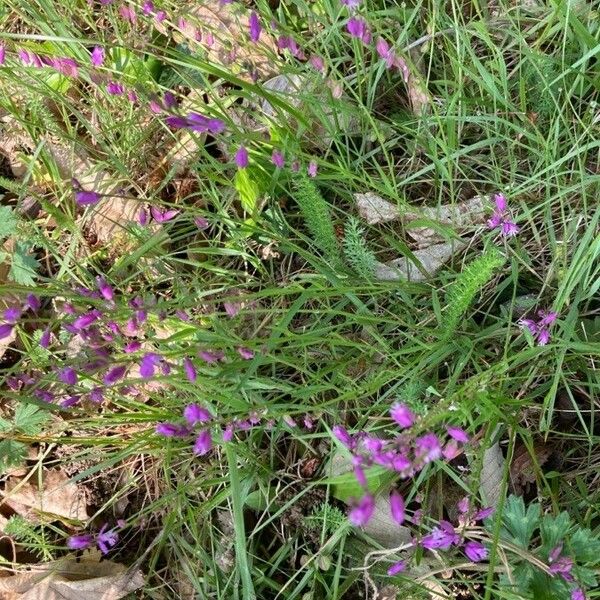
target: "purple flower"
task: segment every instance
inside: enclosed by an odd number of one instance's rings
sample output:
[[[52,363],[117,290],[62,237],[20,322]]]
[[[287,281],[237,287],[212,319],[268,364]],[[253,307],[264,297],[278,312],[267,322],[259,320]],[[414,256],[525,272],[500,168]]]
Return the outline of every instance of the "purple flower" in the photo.
[[[249,158],[247,149],[243,145],[240,146],[235,155],[235,161],[238,168],[241,169],[248,167],[249,162]]]
[[[339,425],[335,425],[332,429],[332,432],[337,439],[347,448],[351,450],[355,447],[355,443],[352,437],[345,428]]]
[[[5,323],[0,325],[0,340],[8,337],[11,335],[14,328],[14,324],[10,323]]]
[[[396,491],[398,490],[393,490],[390,495],[390,509],[392,517],[400,526],[404,522],[405,516],[405,505],[403,497]]]
[[[406,562],[404,561],[400,561],[395,563],[391,566],[389,568],[387,571],[388,576],[394,576],[406,570]]]
[[[25,309],[29,309],[33,311],[33,312],[37,312],[41,307],[41,302],[38,297],[33,294],[28,294],[26,298]]]
[[[92,389],[89,393],[89,398],[91,402],[98,404],[102,403],[104,398],[103,391],[101,388],[97,387]]]
[[[212,438],[210,433],[208,430],[204,430],[199,433],[196,439],[193,449],[194,454],[201,456],[207,454],[212,448]]]
[[[371,33],[368,25],[366,21],[359,17],[351,17],[348,21],[346,27],[349,34],[353,37],[361,40],[365,45],[370,44],[371,40]]]
[[[124,88],[122,84],[118,82],[112,81],[107,84],[107,91],[110,95],[114,95],[119,96],[124,94]]]
[[[504,236],[509,237],[516,235],[519,231],[519,227],[515,223],[511,221],[506,198],[503,194],[495,194],[494,198],[495,206],[492,216],[487,223],[489,228],[492,229],[500,228],[501,232]]]
[[[481,509],[475,514],[474,519],[476,521],[484,520],[490,516],[495,512],[495,508],[491,507],[488,507]]]
[[[155,367],[160,363],[161,359],[159,354],[150,352],[145,354],[142,358],[140,364],[140,368],[139,373],[142,378],[149,378],[153,376],[155,372]]]
[[[457,502],[457,509],[460,514],[463,515],[469,512],[470,507],[470,503],[469,498],[466,496]]]
[[[361,527],[367,524],[373,514],[375,506],[375,501],[373,495],[367,494],[357,502],[353,504],[348,514],[348,518],[352,524],[357,527]]]
[[[155,221],[161,224],[170,220],[174,218],[178,213],[179,215],[179,210],[172,209],[170,210],[164,210],[164,211],[157,207],[152,206],[150,209],[151,214]]]
[[[228,424],[224,429],[222,434],[222,438],[223,442],[228,442],[232,440],[233,438],[234,429],[232,424]]]
[[[361,466],[357,465],[353,469],[355,477],[357,481],[363,488],[367,488],[368,483],[363,469]]]
[[[159,435],[166,437],[184,437],[190,433],[189,429],[186,426],[172,423],[162,422],[157,424],[155,428],[155,432]]]
[[[428,433],[415,439],[415,451],[417,458],[422,459],[426,462],[430,462],[439,459],[442,455],[442,450],[437,436],[433,433]]]
[[[104,524],[100,530],[96,539],[96,543],[103,554],[107,554],[111,548],[117,544],[118,540],[118,533],[113,529],[106,532],[107,524]]]
[[[551,575],[559,575],[566,581],[573,581],[574,579],[571,573],[572,569],[574,565],[574,561],[570,557],[564,556],[560,556],[556,561],[550,564],[548,570]]]
[[[413,413],[408,407],[408,406],[402,403],[396,403],[392,405],[390,411],[390,415],[395,422],[402,428],[406,428],[411,427],[414,423],[415,418]]]
[[[574,588],[571,593],[571,600],[585,600],[585,596],[584,591],[580,588]]]
[[[519,324],[523,327],[525,327],[529,330],[539,346],[545,346],[550,340],[550,328],[558,316],[559,313],[542,310],[537,312],[538,320],[528,319],[520,319]]]
[[[310,161],[307,170],[308,177],[315,178],[317,174],[318,166],[316,162],[314,161]]]
[[[455,533],[452,525],[446,521],[440,521],[440,526],[433,529],[431,533],[424,537],[421,542],[422,546],[427,549],[435,549],[448,550],[453,544],[456,545],[460,542],[460,537]]]
[[[78,535],[69,537],[67,541],[67,547],[74,550],[80,550],[85,549],[92,545],[94,541],[93,535],[88,534]]]
[[[271,158],[272,163],[278,168],[283,168],[285,164],[285,161],[283,153],[277,150],[273,150]]]
[[[185,117],[173,115],[166,118],[166,123],[174,129],[186,128],[199,133],[210,133],[215,135],[224,131],[225,127],[224,122],[218,119],[210,118],[204,116],[197,113],[190,113]]]
[[[60,406],[64,408],[69,408],[73,406],[78,403],[80,399],[80,395],[71,395],[66,398],[60,402]]]
[[[202,231],[206,229],[210,226],[210,222],[204,217],[200,216],[195,218],[194,217],[194,222],[198,229]]]
[[[245,360],[249,360],[253,358],[254,357],[254,353],[251,349],[241,346],[236,349],[237,350],[241,357]]]
[[[109,370],[104,376],[103,381],[105,385],[111,385],[115,383],[124,377],[126,370],[126,366],[120,365],[121,366],[116,366]]]
[[[160,102],[160,101],[155,98],[154,98],[149,101],[149,107],[152,113],[159,114],[163,111],[163,106]]]
[[[452,426],[446,426],[446,429],[449,435],[455,440],[462,443],[468,443],[470,438],[464,430],[460,428]]]
[[[229,302],[223,302],[223,307],[228,317],[232,318],[236,316],[240,311],[242,307],[241,303]]]
[[[395,56],[393,49],[391,49],[388,43],[382,38],[378,38],[376,45],[376,49],[378,56],[386,62],[386,66],[389,70],[394,64]]]
[[[73,323],[73,327],[77,330],[84,330],[90,327],[90,325],[100,318],[102,314],[98,309],[94,309],[90,311],[79,316]]]
[[[127,93],[127,97],[129,101],[133,103],[137,103],[138,99],[137,93],[133,90],[129,90]]]
[[[50,339],[51,333],[50,327],[47,327],[43,332],[40,338],[39,345],[43,348],[48,348],[50,343]]]
[[[158,11],[155,16],[155,20],[159,23],[161,23],[166,19],[166,15],[167,16],[165,11],[161,10],[162,11]]]
[[[99,290],[101,294],[107,301],[112,302],[114,298],[114,293],[112,288],[106,281],[103,277],[97,277],[97,285]]]
[[[249,22],[250,38],[252,42],[258,42],[261,32],[262,28],[257,14],[255,11],[252,11],[249,18]]]
[[[3,66],[5,62],[6,52],[4,45],[1,45],[0,43],[0,67],[2,64]]]
[[[471,561],[475,562],[479,562],[487,558],[488,554],[488,550],[480,542],[470,541],[465,544],[464,549],[465,554]]]
[[[75,191],[75,199],[78,205],[82,206],[94,204],[98,202],[103,195],[94,191],[88,191],[79,189]]]
[[[192,361],[190,358],[184,358],[183,365],[185,374],[188,380],[193,383],[197,380],[197,375],[196,370]]]
[[[120,5],[119,10],[120,14],[123,19],[132,23],[135,23],[137,19],[137,16],[134,9],[132,7],[125,5]]]
[[[5,321],[9,323],[14,325],[19,319],[21,317],[22,311],[21,307],[10,307],[5,309],[3,314]]]
[[[199,357],[203,360],[209,364],[213,364],[220,361],[224,360],[225,356],[223,351],[199,351]]]
[[[91,54],[91,62],[94,67],[99,67],[103,65],[105,58],[105,52],[103,47],[99,46],[95,46]]]
[[[145,0],[145,1],[142,7],[142,11],[144,15],[148,16],[154,12],[155,8],[153,2],[150,0]]]
[[[551,550],[548,557],[548,561],[549,563],[553,563],[560,555],[562,551],[563,547],[563,546],[562,542],[555,547]]]
[[[324,72],[325,70],[325,65],[324,60],[321,56],[315,55],[314,54],[309,58],[309,62],[312,67],[316,70],[320,72]]]
[[[211,420],[212,416],[209,411],[205,408],[195,403],[186,406],[183,413],[185,419],[191,427],[199,423],[207,422]]]
[[[64,383],[68,385],[76,385],[78,379],[76,371],[71,367],[65,367],[59,371],[58,376],[60,380]]]
[[[360,4],[362,0],[341,0],[341,3],[346,6],[353,9],[353,8],[357,8]]]

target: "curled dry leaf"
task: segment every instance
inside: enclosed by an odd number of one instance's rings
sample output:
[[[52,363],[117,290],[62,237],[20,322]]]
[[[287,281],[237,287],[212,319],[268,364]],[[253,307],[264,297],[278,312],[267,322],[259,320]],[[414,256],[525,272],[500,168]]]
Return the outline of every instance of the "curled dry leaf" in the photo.
[[[397,206],[394,205],[373,193],[369,192],[365,193],[354,193],[356,204],[360,215],[370,225],[396,220],[401,217],[401,213]]]
[[[18,514],[35,522],[52,520],[52,517],[62,518],[73,520],[86,521],[88,517],[83,489],[74,484],[60,469],[48,469],[43,472],[41,489],[31,481],[37,481],[32,477],[28,482],[14,476],[8,479],[4,490],[0,492],[3,498],[2,504],[7,505]]]
[[[178,43],[185,42],[196,48],[200,46],[207,52],[208,62],[225,67],[242,80],[253,81],[256,76],[262,81],[278,71],[277,44],[265,27],[257,44],[249,41],[249,11],[240,3],[223,3],[218,0],[209,0],[191,9],[178,23],[178,30],[174,32],[173,37]]]
[[[0,599],[5,600],[118,600],[142,587],[144,583],[143,573],[138,570],[130,570],[121,564],[105,560],[100,561],[101,555],[97,550],[83,553],[80,558],[72,554],[58,561],[31,566],[30,571],[0,578]]]
[[[372,517],[363,529],[364,533],[386,548],[393,548],[410,543],[412,537],[410,528],[399,525],[393,519],[391,515],[388,493],[383,493],[375,497],[375,509]]]
[[[461,241],[457,241],[450,243],[436,244],[414,252],[415,258],[422,264],[423,272],[410,260],[406,257],[401,257],[386,263],[377,263],[375,274],[376,278],[382,281],[391,281],[408,280],[414,282],[418,282],[425,281],[428,277],[433,275],[457,252],[467,245]]]

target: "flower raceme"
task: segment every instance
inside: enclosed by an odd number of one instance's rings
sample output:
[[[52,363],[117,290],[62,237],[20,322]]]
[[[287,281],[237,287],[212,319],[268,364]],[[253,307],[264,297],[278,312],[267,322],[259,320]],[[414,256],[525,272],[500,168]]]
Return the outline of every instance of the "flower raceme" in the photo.
[[[558,316],[558,313],[545,310],[539,310],[537,314],[538,319],[529,319],[525,318],[520,320],[519,324],[529,330],[539,346],[544,346],[548,344],[550,340],[550,328],[556,320]]]
[[[487,222],[489,229],[500,229],[501,234],[506,237],[510,237],[514,236],[519,232],[520,228],[511,220],[511,216],[508,209],[508,203],[506,197],[502,194],[495,194],[494,199],[495,207],[491,217]]]

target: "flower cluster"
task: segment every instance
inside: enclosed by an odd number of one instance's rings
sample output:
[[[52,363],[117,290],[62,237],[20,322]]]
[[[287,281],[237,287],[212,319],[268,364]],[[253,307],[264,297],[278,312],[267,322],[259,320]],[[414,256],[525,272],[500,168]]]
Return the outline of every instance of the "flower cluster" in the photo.
[[[118,533],[115,528],[108,530],[108,524],[104,524],[97,534],[82,534],[69,537],[67,541],[67,547],[74,550],[81,550],[86,549],[95,544],[103,554],[107,554],[117,543],[119,539]],[[126,525],[124,521],[119,520],[117,524],[120,529]]]
[[[558,316],[558,313],[544,310],[537,311],[538,320],[523,318],[519,322],[522,327],[525,327],[529,330],[539,346],[543,346],[549,343],[550,339],[550,328],[556,320]]]
[[[495,194],[494,198],[495,208],[491,217],[487,222],[489,229],[500,229],[501,234],[507,237],[515,236],[519,231],[519,227],[512,220],[508,208],[507,198],[502,194]]]
[[[24,313],[28,311],[37,312],[41,307],[41,302],[38,297],[33,294],[28,294],[25,301],[22,305],[6,308],[3,312],[3,318],[4,322],[0,324],[0,340],[10,336]]]

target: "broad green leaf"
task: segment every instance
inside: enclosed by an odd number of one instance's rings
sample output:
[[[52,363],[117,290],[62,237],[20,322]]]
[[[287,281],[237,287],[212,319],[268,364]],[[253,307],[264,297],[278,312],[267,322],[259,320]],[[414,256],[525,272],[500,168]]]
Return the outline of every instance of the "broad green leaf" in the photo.
[[[512,495],[506,501],[503,513],[503,521],[504,529],[502,532],[503,536],[524,548],[527,548],[534,532],[540,526],[540,507],[539,503],[530,503],[526,511],[523,498]]]
[[[25,434],[32,435],[40,431],[40,425],[47,421],[49,416],[47,412],[39,409],[36,405],[30,404],[19,404],[15,410],[14,421],[14,428],[19,430]]]
[[[600,541],[599,536],[593,534],[590,529],[582,528],[578,528],[572,535],[569,541],[569,550],[572,551],[577,562],[584,563],[600,564]]]
[[[344,502],[348,501],[352,498],[361,498],[364,494],[364,490],[357,481],[353,472],[348,472],[325,480],[320,483],[332,485],[332,495],[336,498]],[[396,474],[379,465],[376,465],[364,470],[367,483],[367,488],[369,492],[374,493],[391,482],[396,476]]]
[[[252,215],[255,213],[259,196],[259,186],[250,176],[247,168],[243,169],[238,169],[235,176],[234,183],[235,187],[239,194],[242,206],[246,212]]]
[[[544,516],[540,525],[540,530],[544,553],[549,553],[553,548],[557,546],[559,542],[563,541],[571,525],[570,516],[565,512],[561,512],[558,516],[546,515]]]
[[[38,261],[28,253],[29,247],[25,244],[17,242],[15,246],[15,250],[12,256],[11,267],[9,273],[9,278],[18,284],[31,286],[35,285],[36,272],[39,267]]]
[[[25,444],[11,439],[5,439],[0,441],[0,469],[6,469],[7,467],[14,466],[21,464],[27,455],[27,448]]]

